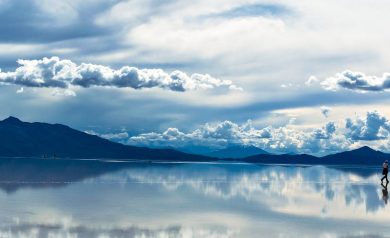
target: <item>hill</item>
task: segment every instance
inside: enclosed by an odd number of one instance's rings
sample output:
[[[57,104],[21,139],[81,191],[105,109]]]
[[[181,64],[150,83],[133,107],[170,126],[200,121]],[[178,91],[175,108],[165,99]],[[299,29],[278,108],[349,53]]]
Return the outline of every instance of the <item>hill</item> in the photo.
[[[372,165],[381,165],[384,161],[385,160],[390,160],[390,155],[373,149],[367,146],[365,146],[354,150],[342,152],[325,156],[321,158],[323,160],[331,164],[339,164],[340,162],[346,164]]]
[[[374,150],[369,147],[365,146],[351,151],[346,151],[321,157],[317,157],[309,155],[303,154],[299,155],[295,154],[273,155],[274,154],[262,155],[250,156],[243,159],[244,161],[254,163],[286,164],[299,164],[322,165],[368,165],[381,166],[384,160],[390,160],[390,155],[379,151]]]
[[[125,145],[111,141],[73,129],[67,126],[59,124],[52,124],[36,122],[32,123],[22,121],[14,117],[10,117],[0,122],[0,157],[43,157],[76,158],[91,159],[99,158],[122,159],[153,160],[165,160],[206,161],[211,159],[200,155],[194,155],[176,151],[171,149],[154,149]]]

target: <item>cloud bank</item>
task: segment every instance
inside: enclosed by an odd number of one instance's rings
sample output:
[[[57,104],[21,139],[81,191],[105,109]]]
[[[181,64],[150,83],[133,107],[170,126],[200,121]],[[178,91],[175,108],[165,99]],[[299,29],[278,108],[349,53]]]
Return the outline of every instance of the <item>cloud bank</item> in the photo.
[[[237,90],[241,89],[228,80],[222,80],[214,78],[207,74],[201,74],[195,73],[190,75],[178,70],[168,73],[160,69],[139,69],[134,67],[126,66],[116,70],[106,66],[85,63],[77,64],[69,60],[62,60],[57,57],[45,58],[38,60],[18,60],[19,67],[15,71],[7,72],[0,72],[0,83],[20,85],[26,87],[49,88],[68,88],[71,86],[77,86],[85,88],[96,86],[105,87],[128,88],[139,89],[156,87],[169,90],[182,92],[190,90],[205,89],[221,88]]]
[[[194,147],[207,147],[213,149],[220,149],[232,145],[252,145],[273,152],[286,153],[290,152],[299,153],[323,153],[327,151],[335,151],[347,148],[349,144],[348,140],[335,135],[336,129],[336,125],[331,121],[323,127],[309,130],[299,130],[286,126],[277,128],[267,127],[260,129],[255,128],[250,121],[240,125],[230,121],[224,121],[219,123],[207,124],[191,132],[185,133],[176,128],[169,128],[165,131],[161,133],[152,132],[130,137],[127,144],[155,147],[172,147],[182,149]]]
[[[390,122],[383,116],[376,111],[368,112],[364,117],[347,118],[339,122],[328,122],[323,127],[317,128],[301,128],[288,125],[275,128],[270,126],[263,128],[255,128],[250,120],[243,124],[239,124],[229,121],[225,121],[214,123],[207,123],[199,128],[190,132],[184,132],[176,128],[169,128],[161,133],[152,132],[140,134],[136,136],[129,137],[127,143],[133,145],[155,147],[172,147],[180,149],[206,147],[214,149],[220,149],[232,145],[253,145],[271,152],[280,153],[306,153],[320,155],[341,151],[367,145],[386,150],[390,150]]]
[[[384,73],[381,77],[365,75],[364,73],[347,70],[341,73],[337,73],[334,77],[330,77],[322,81],[320,84],[324,89],[329,90],[336,91],[340,89],[346,89],[363,92],[377,92],[384,91],[390,89],[390,73]]]

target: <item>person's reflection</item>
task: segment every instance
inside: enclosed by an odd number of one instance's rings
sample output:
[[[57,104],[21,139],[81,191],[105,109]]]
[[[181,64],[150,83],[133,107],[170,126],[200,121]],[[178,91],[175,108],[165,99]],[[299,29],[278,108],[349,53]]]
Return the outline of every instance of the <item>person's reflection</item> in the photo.
[[[388,192],[387,185],[388,187],[388,183],[387,181],[385,185],[382,184],[383,189],[382,190],[382,199],[384,200],[385,204],[386,205],[388,201]]]

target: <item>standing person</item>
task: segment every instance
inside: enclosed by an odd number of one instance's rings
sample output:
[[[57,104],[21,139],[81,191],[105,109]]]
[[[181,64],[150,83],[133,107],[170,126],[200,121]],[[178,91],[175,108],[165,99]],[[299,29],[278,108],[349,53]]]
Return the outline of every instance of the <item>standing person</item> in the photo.
[[[384,175],[381,179],[381,183],[383,183],[383,179],[386,179],[386,186],[389,181],[387,177],[388,171],[388,162],[386,159],[385,162],[383,164],[383,169],[382,174]]]

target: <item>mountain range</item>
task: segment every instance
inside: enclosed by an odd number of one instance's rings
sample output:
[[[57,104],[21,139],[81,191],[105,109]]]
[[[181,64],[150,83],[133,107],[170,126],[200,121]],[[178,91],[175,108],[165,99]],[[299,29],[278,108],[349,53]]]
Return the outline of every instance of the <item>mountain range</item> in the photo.
[[[384,160],[390,159],[390,155],[379,151],[374,150],[366,146],[355,150],[338,153],[320,157],[304,154],[285,154],[281,155],[271,154],[259,148],[251,146],[234,146],[221,150],[216,151],[203,155],[192,154],[178,151],[170,148],[166,149],[156,149],[126,145],[114,142],[76,130],[64,125],[58,124],[52,124],[37,122],[24,122],[14,117],[10,117],[0,122],[0,157],[52,158],[87,159],[107,159],[130,160],[140,160],[157,161],[161,160],[178,161],[214,161],[218,160],[233,161],[242,161],[252,163],[287,164],[318,164],[337,165],[341,164],[368,165],[381,165]]]

